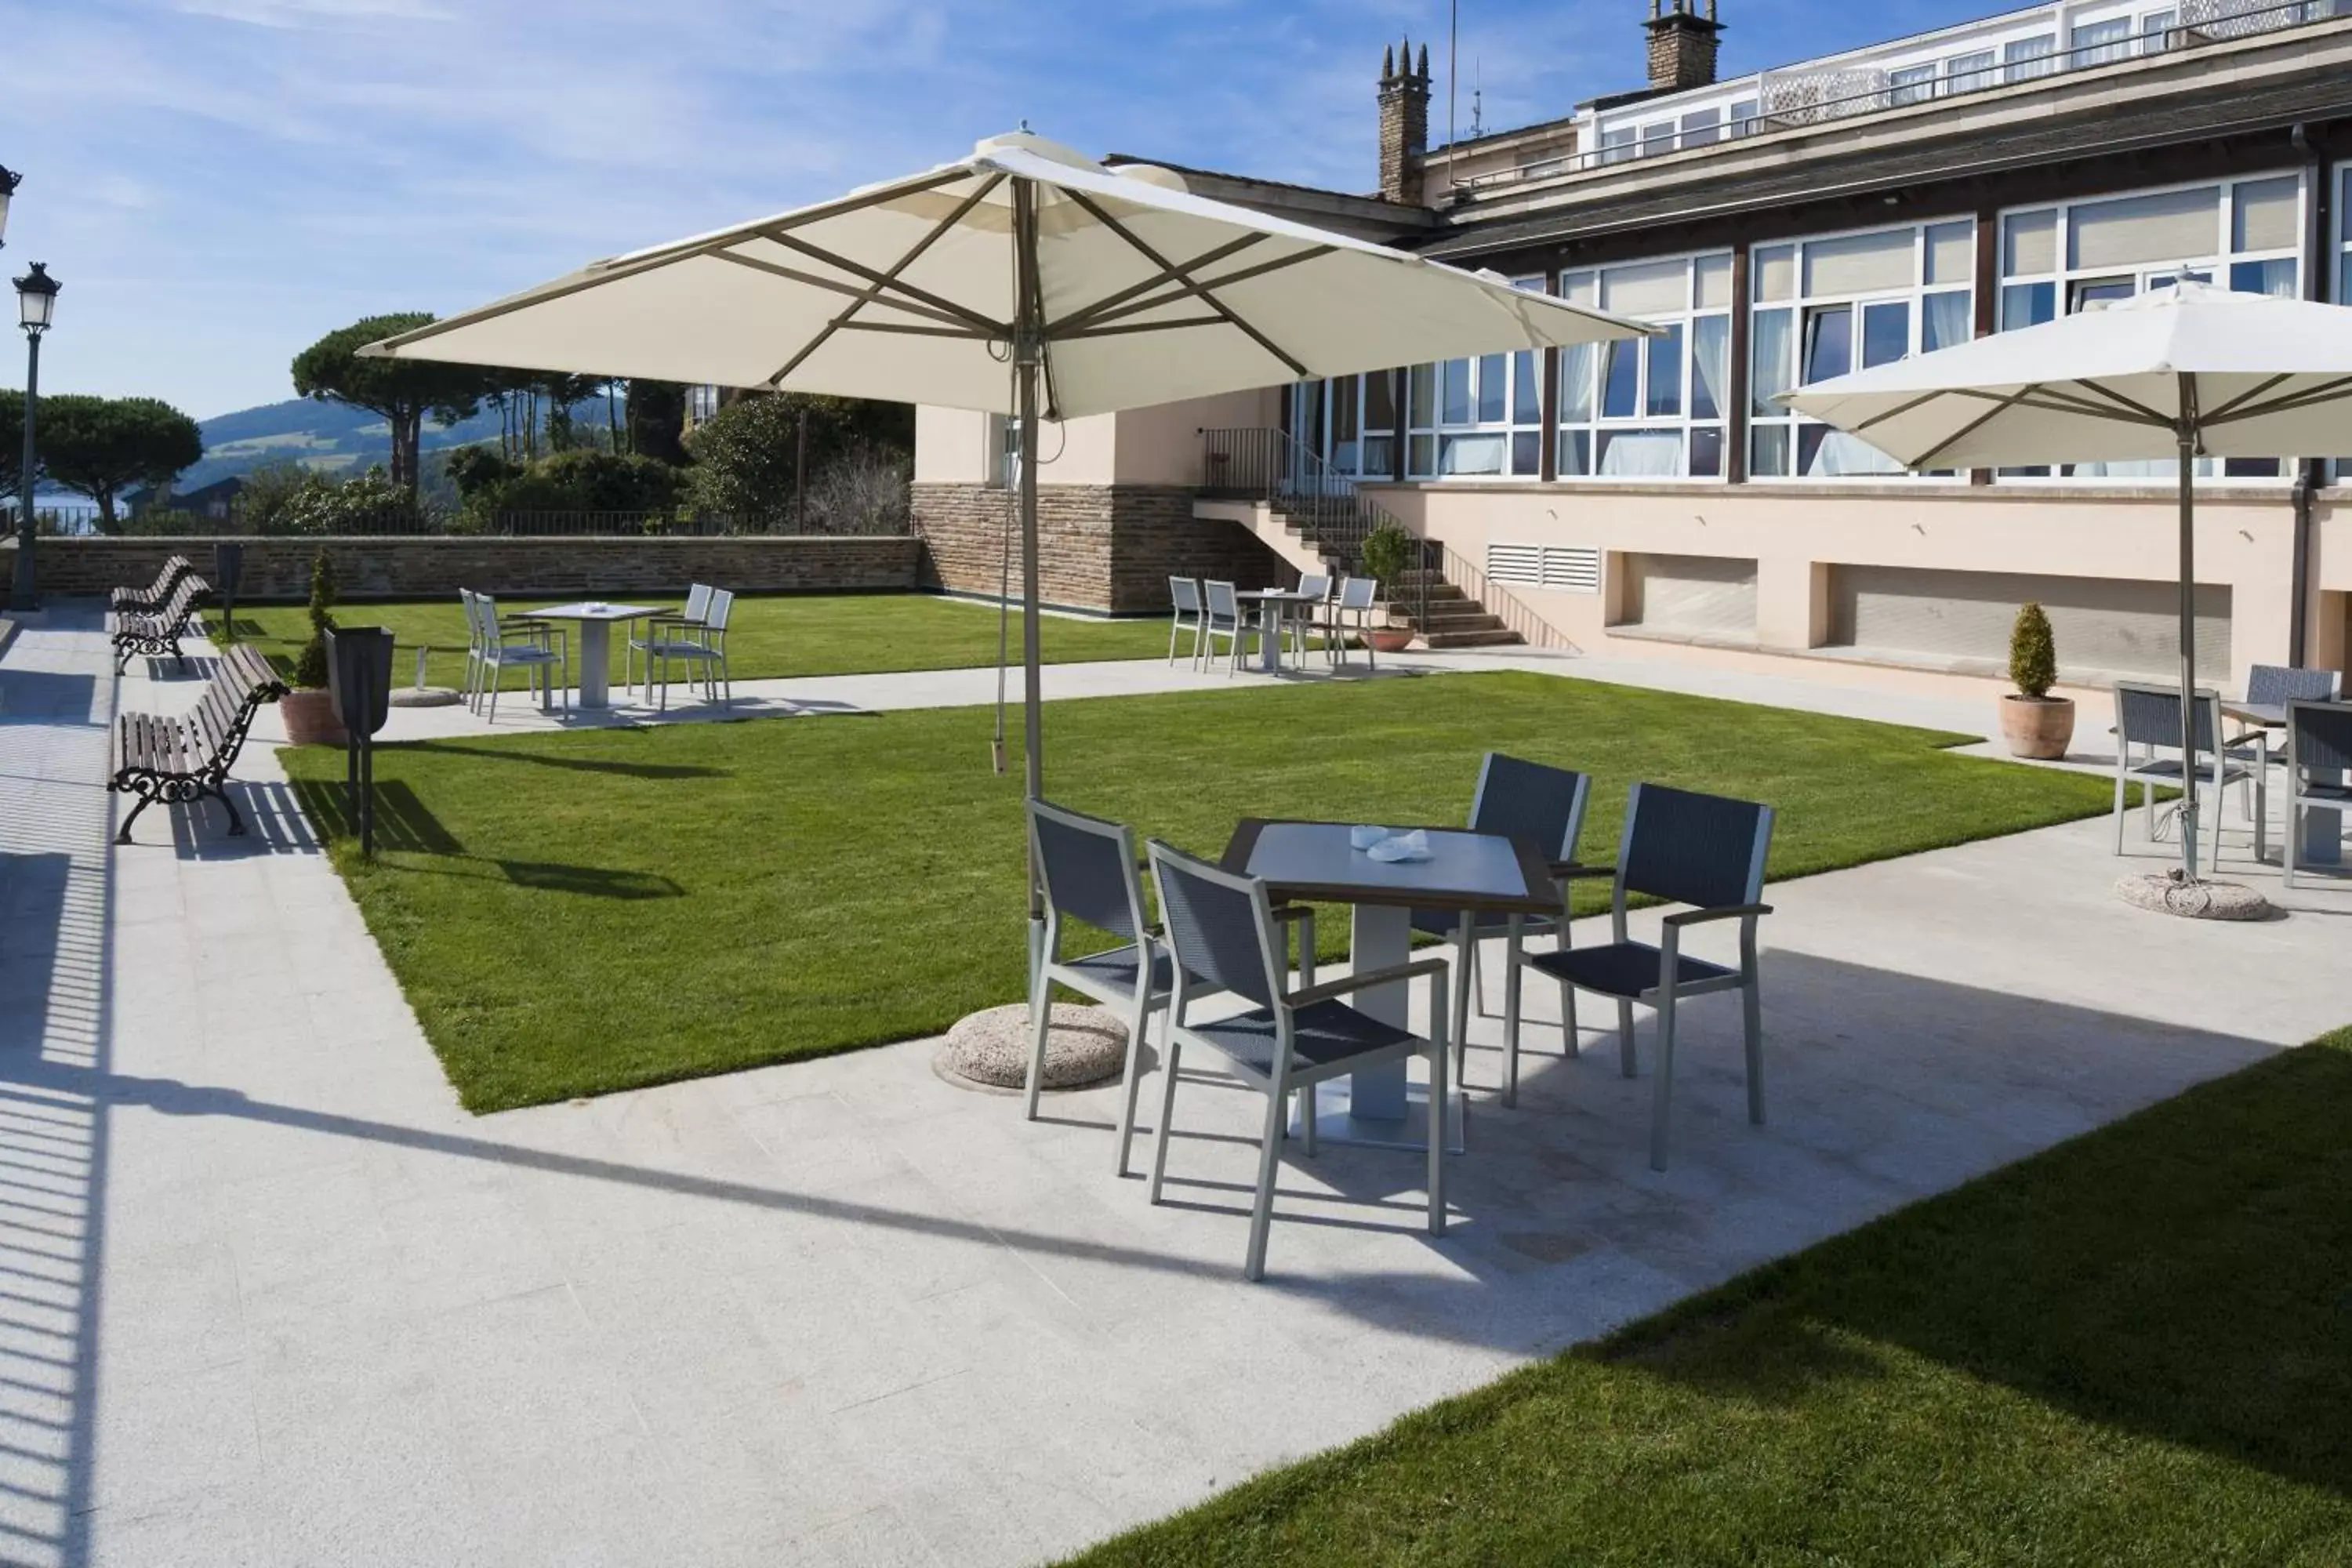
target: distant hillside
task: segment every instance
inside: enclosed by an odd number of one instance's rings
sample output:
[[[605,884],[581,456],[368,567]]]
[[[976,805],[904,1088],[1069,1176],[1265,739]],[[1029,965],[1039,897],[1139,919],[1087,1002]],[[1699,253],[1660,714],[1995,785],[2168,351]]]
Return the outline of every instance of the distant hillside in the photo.
[[[185,492],[268,461],[288,458],[332,473],[355,472],[389,460],[389,428],[383,418],[370,412],[327,402],[295,399],[230,413],[199,423],[205,450],[203,460],[182,476],[174,489]],[[425,451],[498,439],[500,426],[496,409],[488,409],[458,425],[446,428],[427,421],[421,442]]]

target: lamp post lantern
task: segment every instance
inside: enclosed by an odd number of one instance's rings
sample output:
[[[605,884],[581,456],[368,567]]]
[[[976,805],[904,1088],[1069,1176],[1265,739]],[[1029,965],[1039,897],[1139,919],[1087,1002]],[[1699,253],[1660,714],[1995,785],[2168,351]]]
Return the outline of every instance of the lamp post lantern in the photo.
[[[22,326],[28,340],[28,363],[24,410],[24,443],[20,478],[18,550],[11,580],[9,608],[28,611],[38,608],[35,554],[36,534],[35,495],[36,432],[38,352],[42,336],[52,324],[59,283],[47,274],[45,264],[36,262],[26,276],[15,279]]]
[[[4,241],[11,196],[21,181],[22,176],[0,165],[0,241]]]

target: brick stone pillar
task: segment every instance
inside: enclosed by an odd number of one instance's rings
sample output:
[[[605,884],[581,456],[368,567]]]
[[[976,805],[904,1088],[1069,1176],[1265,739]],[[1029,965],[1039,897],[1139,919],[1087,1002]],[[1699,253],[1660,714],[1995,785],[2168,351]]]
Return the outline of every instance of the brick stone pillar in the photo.
[[[1385,58],[1379,88],[1380,143],[1380,194],[1384,200],[1415,205],[1423,204],[1423,160],[1426,153],[1431,82],[1426,47],[1423,47],[1416,67],[1409,37],[1404,41],[1402,54],[1391,51]]]

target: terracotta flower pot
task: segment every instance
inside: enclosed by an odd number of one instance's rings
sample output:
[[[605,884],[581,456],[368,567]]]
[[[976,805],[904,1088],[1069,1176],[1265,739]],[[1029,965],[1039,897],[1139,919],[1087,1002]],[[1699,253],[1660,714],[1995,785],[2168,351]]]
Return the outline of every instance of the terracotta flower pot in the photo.
[[[2000,710],[2002,731],[2012,756],[2038,760],[2060,760],[2065,755],[2075,724],[2075,704],[2070,699],[2049,697],[2036,699],[2014,693],[2004,696]]]
[[[1379,653],[1397,653],[1408,650],[1415,635],[1410,627],[1384,626],[1371,628],[1366,635],[1372,649]]]
[[[331,693],[324,688],[294,689],[279,700],[280,716],[289,742],[298,745],[344,745],[348,737],[335,717]]]

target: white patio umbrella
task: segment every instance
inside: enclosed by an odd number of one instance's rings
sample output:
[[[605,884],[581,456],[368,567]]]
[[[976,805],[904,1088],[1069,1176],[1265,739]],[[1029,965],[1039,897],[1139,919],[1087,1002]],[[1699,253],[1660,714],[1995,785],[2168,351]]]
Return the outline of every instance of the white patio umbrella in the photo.
[[[2134,299],[1815,384],[1778,398],[1799,412],[1846,430],[1913,468],[2023,466],[2063,462],[2173,458],[2178,460],[2180,689],[2194,692],[2194,458],[2200,456],[2286,458],[2329,454],[2345,447],[2345,421],[2352,413],[2352,309],[2231,291],[2186,281]],[[2189,881],[2197,880],[2197,802],[2193,787],[2183,799],[2183,866]],[[2192,703],[2181,702],[2183,765],[2193,756]]]
[[[1041,794],[1036,493],[1038,414],[1054,420],[1431,361],[1642,335],[1646,327],[1412,255],[1188,194],[1177,174],[1143,165],[1113,170],[1024,132],[981,142],[965,160],[862,189],[840,199],[593,264],[577,273],[363,350],[394,357],[850,395],[999,413],[1019,418],[1026,790]]]

